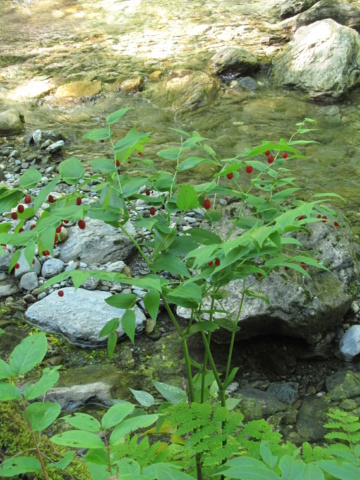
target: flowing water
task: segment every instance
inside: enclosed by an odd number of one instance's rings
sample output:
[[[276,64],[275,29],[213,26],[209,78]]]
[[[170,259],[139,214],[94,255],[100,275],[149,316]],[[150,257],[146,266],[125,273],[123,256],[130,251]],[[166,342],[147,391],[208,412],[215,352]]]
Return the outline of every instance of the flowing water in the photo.
[[[287,138],[294,132],[296,123],[307,117],[315,119],[317,129],[310,137],[320,143],[303,148],[308,157],[292,166],[300,179],[300,184],[308,193],[330,191],[340,194],[346,199],[345,212],[351,220],[356,231],[360,230],[359,204],[360,140],[360,95],[354,90],[349,97],[332,107],[309,102],[303,93],[280,89],[273,84],[268,72],[271,58],[287,39],[289,32],[279,25],[274,14],[277,0],[257,0],[250,2],[239,0],[83,0],[1,0],[0,8],[0,110],[16,106],[26,115],[25,134],[38,128],[58,130],[71,140],[66,154],[75,154],[85,160],[107,148],[102,145],[90,145],[81,140],[83,133],[104,124],[105,117],[120,107],[134,107],[117,133],[122,133],[135,124],[139,130],[153,132],[154,141],[147,149],[147,154],[154,155],[156,151],[178,140],[171,127],[197,131],[211,140],[211,145],[222,156],[233,156],[265,139]],[[254,92],[236,91],[224,83],[215,103],[194,111],[172,110],[153,93],[162,89],[174,72],[182,69],[205,70],[212,55],[224,46],[242,46],[260,57],[264,68],[256,78],[261,86]],[[58,86],[78,80],[101,81],[103,86],[101,94],[89,99],[59,100],[54,94]],[[145,80],[145,92],[128,95],[120,92],[116,87],[122,80],[142,76]],[[152,80],[150,74],[156,71],[162,72],[163,83]],[[197,175],[207,175],[200,171]]]

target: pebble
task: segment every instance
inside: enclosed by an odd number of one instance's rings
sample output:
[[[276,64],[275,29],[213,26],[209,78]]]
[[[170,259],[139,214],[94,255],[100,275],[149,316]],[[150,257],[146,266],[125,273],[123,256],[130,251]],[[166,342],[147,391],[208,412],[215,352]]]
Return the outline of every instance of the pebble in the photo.
[[[36,273],[34,272],[29,272],[24,274],[21,278],[20,283],[20,288],[24,290],[31,291],[37,288],[38,286],[38,277]]]
[[[55,258],[50,258],[44,262],[42,269],[42,276],[45,278],[50,278],[60,273],[64,270],[64,263],[62,260]]]

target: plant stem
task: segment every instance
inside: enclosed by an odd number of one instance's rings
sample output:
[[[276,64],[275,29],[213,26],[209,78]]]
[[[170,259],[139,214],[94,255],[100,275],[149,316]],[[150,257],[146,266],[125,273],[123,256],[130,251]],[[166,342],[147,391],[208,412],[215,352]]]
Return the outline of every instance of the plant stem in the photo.
[[[49,480],[43,460],[42,455],[40,450],[31,424],[30,419],[28,415],[26,403],[25,399],[21,396],[21,401],[29,428],[34,442],[37,453],[38,458],[40,462],[43,475],[45,480]]]
[[[132,235],[125,229],[123,225],[120,224],[119,227],[123,232],[131,241],[135,246],[139,252],[140,254],[146,262],[149,267],[150,263],[150,262],[144,253],[140,246]]]
[[[235,336],[236,332],[232,332],[231,340],[228,354],[227,369],[226,367],[225,381],[225,383],[230,373],[231,362],[234,344],[235,340]],[[236,325],[237,325],[240,317],[245,297],[245,287],[246,283],[244,278],[243,280],[243,288],[241,300],[237,317],[234,323]]]
[[[110,473],[112,475],[111,459],[110,456],[110,449],[109,444],[106,435],[105,431],[104,433],[103,431],[104,435],[104,439],[107,451],[108,457],[109,474]]]

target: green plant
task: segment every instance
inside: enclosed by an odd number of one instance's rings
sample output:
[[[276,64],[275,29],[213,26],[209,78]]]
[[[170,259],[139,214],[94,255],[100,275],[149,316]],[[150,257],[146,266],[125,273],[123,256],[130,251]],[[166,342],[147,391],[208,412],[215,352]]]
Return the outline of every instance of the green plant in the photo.
[[[17,206],[15,230],[11,231],[12,223],[0,224],[0,244],[20,247],[11,258],[10,271],[17,266],[22,250],[29,265],[33,262],[36,244],[40,255],[52,255],[62,224],[75,221],[80,229],[86,229],[85,216],[102,220],[121,230],[131,241],[147,265],[150,273],[140,278],[132,278],[120,273],[97,271],[67,271],[47,281],[42,289],[71,277],[75,289],[90,277],[146,289],[144,304],[151,318],[156,322],[161,300],[176,329],[183,348],[189,391],[155,385],[162,394],[180,402],[187,400],[193,404],[204,404],[212,398],[219,402],[223,412],[228,408],[225,390],[236,376],[237,368],[231,368],[232,353],[244,301],[256,297],[268,303],[270,299],[256,290],[256,284],[275,270],[290,269],[301,275],[309,276],[307,269],[327,269],[302,248],[301,244],[291,233],[307,229],[308,224],[337,218],[337,213],[322,202],[341,197],[334,194],[316,194],[307,200],[297,200],[292,197],[299,189],[287,164],[303,157],[296,148],[313,141],[293,138],[313,130],[306,125],[315,121],[307,119],[297,125],[297,131],[289,140],[267,141],[232,158],[219,159],[207,140],[196,131],[190,134],[182,130],[174,129],[182,138],[180,145],[157,152],[158,157],[170,165],[167,171],[157,169],[154,160],[143,156],[145,144],[151,140],[150,134],[137,132],[135,127],[114,144],[112,125],[122,119],[129,109],[124,108],[106,117],[106,127],[90,131],[83,137],[88,140],[106,142],[113,149],[112,158],[93,159],[88,163],[96,173],[86,178],[82,163],[75,156],[60,163],[58,176],[40,190],[31,204],[27,190],[36,186],[41,179],[40,173],[32,167],[19,178],[20,189],[0,188],[0,213]],[[108,336],[108,351],[111,359],[117,340],[117,330],[120,324],[133,343],[135,334],[135,305],[137,298],[135,294],[116,294],[105,300],[109,305],[127,310],[122,317],[113,319],[101,330],[100,337]],[[230,343],[225,372],[218,372],[211,350],[212,333],[221,328],[229,331]],[[221,236],[216,224],[223,218],[218,196],[228,196],[239,200],[229,232]],[[179,182],[179,176],[199,165],[209,165],[217,170],[211,181],[195,185]],[[205,221],[211,225],[211,229],[192,228],[182,232],[177,228],[188,211],[202,207]],[[223,301],[228,295],[227,286],[234,281],[241,281],[241,299],[236,316],[227,312]],[[204,360],[200,364],[190,358],[187,341],[192,334],[201,336],[205,350]],[[188,308],[191,312],[189,324],[182,330],[171,305]],[[136,238],[126,229],[126,222],[132,217],[133,226],[150,231],[150,242]],[[198,444],[198,451],[194,447],[197,479],[203,479],[205,453]],[[73,192],[56,199],[51,193],[60,181],[73,186]],[[84,185],[99,196],[97,202],[82,203]],[[144,200],[149,207],[149,217],[144,216],[136,207],[136,200]],[[37,213],[39,217],[34,228],[28,229],[25,223]],[[228,438],[220,434],[222,449],[230,449]],[[26,192],[24,202],[29,208],[18,208],[18,203],[24,196],[23,188]],[[227,421],[225,417],[220,423],[220,430],[225,432]],[[202,435],[200,425],[191,435]],[[150,255],[145,254],[144,247],[150,248]],[[169,279],[164,275],[164,271],[173,275]]]

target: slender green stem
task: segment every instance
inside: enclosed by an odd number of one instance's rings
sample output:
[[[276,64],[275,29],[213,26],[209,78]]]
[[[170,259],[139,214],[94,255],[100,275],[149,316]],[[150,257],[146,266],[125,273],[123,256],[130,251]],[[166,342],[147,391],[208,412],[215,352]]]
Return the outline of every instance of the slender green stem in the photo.
[[[201,392],[201,403],[204,403],[205,397],[205,385],[206,373],[208,361],[208,356],[206,351],[205,351],[203,363],[202,375]],[[210,317],[209,321],[212,321],[213,317],[213,311],[215,300],[214,296],[213,295],[211,302],[210,311],[211,309]],[[211,338],[211,332],[209,332],[208,337],[208,342],[210,346]]]
[[[150,262],[143,251],[140,246],[132,235],[126,230],[122,224],[120,224],[119,227],[123,232],[131,241],[135,246],[144,260],[145,260],[148,266],[150,265]]]
[[[41,465],[41,467],[44,477],[45,480],[49,480],[46,470],[46,468],[44,464],[42,455],[38,445],[38,443],[34,434],[30,420],[27,410],[27,407],[25,399],[22,396],[21,400],[22,406],[23,404],[24,411],[28,425],[29,428],[34,442],[37,453],[37,455]]]
[[[211,352],[207,337],[206,338],[206,333],[202,331],[201,333],[206,353],[208,357],[209,362],[217,384],[219,388],[220,394],[224,389],[218,372],[212,355]]]
[[[227,369],[226,367],[225,381],[225,383],[230,373],[230,371],[232,356],[235,339],[235,336],[236,332],[232,332],[231,340],[228,354]],[[243,288],[241,300],[236,320],[235,320],[234,324],[237,325],[239,321],[244,301],[245,297],[245,289],[246,283],[244,278],[243,281]]]

